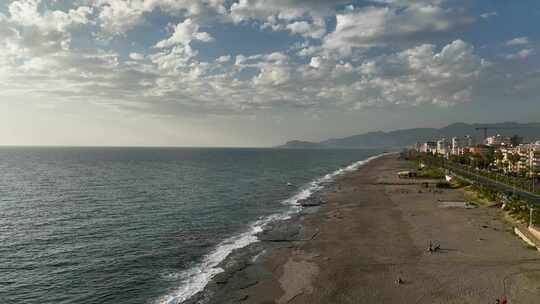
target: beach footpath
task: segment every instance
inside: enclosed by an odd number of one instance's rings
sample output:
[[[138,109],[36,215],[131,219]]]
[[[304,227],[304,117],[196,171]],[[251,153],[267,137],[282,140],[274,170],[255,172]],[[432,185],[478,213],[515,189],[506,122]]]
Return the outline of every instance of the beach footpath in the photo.
[[[498,208],[465,204],[462,191],[435,187],[438,181],[412,178],[398,178],[397,172],[411,169],[411,163],[399,160],[397,155],[388,155],[372,161],[353,172],[338,177],[334,186],[328,189],[320,198],[324,203],[311,212],[307,209],[299,218],[280,224],[278,238],[266,237],[251,248],[252,252],[264,250],[247,262],[237,263],[236,267],[214,280],[205,296],[196,300],[205,303],[325,303],[496,303],[497,299],[507,298],[508,303],[534,304],[540,302],[540,253],[523,242],[514,234],[513,227],[503,220],[502,211]]]

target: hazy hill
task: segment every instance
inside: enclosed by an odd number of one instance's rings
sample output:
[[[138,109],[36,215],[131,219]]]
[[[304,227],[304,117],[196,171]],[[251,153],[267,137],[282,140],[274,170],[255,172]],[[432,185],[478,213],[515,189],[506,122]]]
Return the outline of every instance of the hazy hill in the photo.
[[[483,131],[478,131],[474,128],[483,127],[493,128],[488,131],[488,136],[499,134],[509,136],[517,134],[525,138],[526,142],[540,139],[540,123],[527,123],[503,122],[505,123],[485,124],[477,124],[455,123],[440,129],[434,128],[424,128],[406,129],[387,132],[378,131],[361,134],[343,138],[336,138],[330,139],[320,142],[290,141],[278,148],[295,148],[299,149],[303,148],[307,149],[318,148],[399,148],[412,145],[419,141],[434,140],[444,137],[450,138],[456,136],[470,135],[480,140],[483,135]]]
[[[284,145],[279,147],[282,148],[301,149],[310,149],[321,148],[325,148],[324,146],[319,143],[310,142],[306,141],[292,140],[294,141],[289,141]]]

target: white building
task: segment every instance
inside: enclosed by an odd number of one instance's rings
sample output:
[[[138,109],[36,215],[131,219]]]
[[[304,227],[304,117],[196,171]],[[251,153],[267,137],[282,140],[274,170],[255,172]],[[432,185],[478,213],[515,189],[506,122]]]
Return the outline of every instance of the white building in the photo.
[[[427,153],[436,153],[437,149],[437,143],[433,141],[428,141],[420,145],[420,152]]]
[[[530,175],[535,173],[540,172],[540,145],[532,144],[523,144],[516,147],[510,148],[503,148],[500,150],[503,154],[503,163],[505,167],[505,171],[518,172],[526,173]],[[519,155],[519,159],[515,164],[510,161],[510,154],[515,154]]]
[[[500,134],[495,135],[497,136],[491,136],[486,138],[486,144],[490,146],[511,146],[511,144],[512,142],[510,137],[500,135]]]
[[[450,148],[451,146],[449,141],[445,138],[444,138],[437,141],[437,148],[436,152],[439,154],[444,155],[446,155],[451,152],[449,151],[451,150]]]
[[[522,157],[520,162],[521,164],[521,170],[527,171],[531,175],[540,172],[540,145],[535,143],[533,144],[528,144],[520,145],[518,150],[520,150],[520,154]]]
[[[532,174],[536,174],[540,173],[540,145],[537,145],[536,148],[530,151],[529,160],[529,162],[530,170]]]

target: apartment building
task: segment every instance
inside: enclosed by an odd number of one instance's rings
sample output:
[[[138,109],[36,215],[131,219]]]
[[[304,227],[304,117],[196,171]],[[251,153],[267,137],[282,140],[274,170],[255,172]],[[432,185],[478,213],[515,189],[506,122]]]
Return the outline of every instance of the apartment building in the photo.
[[[451,147],[450,141],[449,141],[445,138],[443,138],[437,141],[437,146],[436,153],[443,155],[446,155],[450,153],[451,149],[450,147]]]
[[[471,136],[467,135],[468,136],[460,137],[453,137],[451,141],[451,154],[454,155],[460,155],[464,153],[464,148],[468,147],[473,145],[473,140]]]
[[[511,145],[512,142],[511,137],[505,136],[498,134],[497,135],[488,137],[486,139],[486,144],[490,146],[511,146]]]

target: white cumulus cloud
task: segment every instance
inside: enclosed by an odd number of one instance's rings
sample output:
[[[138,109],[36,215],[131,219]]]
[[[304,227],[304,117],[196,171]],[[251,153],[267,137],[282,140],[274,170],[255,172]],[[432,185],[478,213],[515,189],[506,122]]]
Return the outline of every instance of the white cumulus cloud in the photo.
[[[129,54],[129,58],[133,60],[144,60],[145,57],[144,54],[133,52]]]
[[[225,63],[230,61],[231,60],[231,56],[229,55],[225,55],[218,57],[216,60],[216,62],[221,63]]]
[[[515,48],[511,54],[495,57],[501,62],[489,64],[478,55],[472,44],[453,38],[445,39],[444,33],[473,21],[464,12],[444,5],[446,1],[427,1],[375,0],[353,6],[337,5],[335,1],[277,0],[270,3],[262,0],[238,0],[233,2],[218,0],[184,1],[162,0],[92,0],[77,2],[86,4],[56,11],[38,0],[19,0],[10,2],[6,15],[0,14],[0,96],[39,96],[43,100],[66,101],[79,100],[117,108],[168,114],[184,111],[227,114],[260,109],[296,107],[309,108],[338,107],[342,109],[362,109],[368,107],[408,107],[424,104],[446,106],[469,102],[496,90],[508,94],[517,88],[533,97],[539,78],[520,76],[521,61],[504,59],[526,59],[536,53],[527,37],[518,37],[505,43]],[[114,36],[127,32],[142,23],[146,14],[155,10],[173,18],[175,23],[167,37],[152,36],[156,42],[144,49],[144,44],[130,41],[123,50],[112,50],[106,39],[89,47],[75,44],[81,33],[93,38],[102,34],[119,41],[131,36]],[[228,47],[210,35],[217,26],[246,26],[257,32],[266,22],[273,29],[282,31],[294,40],[294,45],[222,49]],[[194,41],[216,42],[217,49],[204,53]],[[327,16],[337,16],[335,29],[328,21]],[[497,77],[504,74],[509,75],[504,81]],[[215,58],[216,51],[227,54]],[[428,44],[434,34],[438,39]]]
[[[209,42],[214,39],[206,32],[199,32],[199,25],[194,22],[193,20],[188,18],[182,22],[177,24],[172,35],[168,39],[160,41],[154,46],[157,48],[164,48],[169,47],[180,44],[183,45],[188,45],[191,41],[196,40],[205,42]]]
[[[389,6],[385,7],[373,6],[361,8],[336,15],[337,24],[335,30],[324,38],[323,47],[328,50],[337,51],[345,55],[350,55],[353,48],[363,48],[393,44],[405,44],[420,40],[427,34],[445,32],[457,27],[471,23],[472,19],[452,10],[429,4],[415,4],[402,8]]]
[[[323,18],[314,18],[312,23],[305,21],[296,21],[287,25],[286,27],[290,32],[294,34],[298,34],[307,37],[317,39],[321,39],[326,33],[326,24]]]

